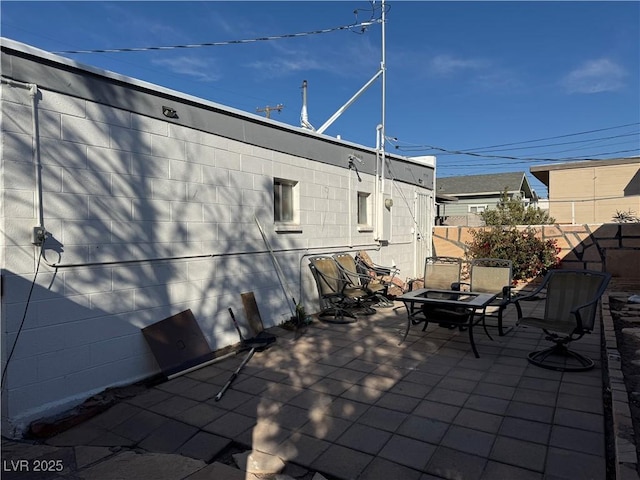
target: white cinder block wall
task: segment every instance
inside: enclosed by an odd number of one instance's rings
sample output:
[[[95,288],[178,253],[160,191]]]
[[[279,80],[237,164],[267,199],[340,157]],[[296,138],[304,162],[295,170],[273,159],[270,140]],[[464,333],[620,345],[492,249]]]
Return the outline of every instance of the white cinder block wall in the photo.
[[[242,120],[241,139],[213,132],[217,126],[198,124],[201,106],[183,103],[174,97],[157,99],[158,93],[130,79],[131,85],[118,84],[119,91],[139,94],[131,109],[114,106],[93,86],[92,96],[81,91],[65,92],[51,79],[73,63],[6,40],[3,44],[3,75],[18,83],[2,83],[2,249],[2,367],[12,355],[2,385],[3,434],[20,434],[32,420],[64,410],[109,387],[139,381],[160,371],[139,329],[190,308],[213,350],[238,342],[227,310],[230,306],[243,321],[240,292],[253,291],[266,327],[288,320],[290,308],[253,215],[258,217],[285,274],[288,287],[310,312],[318,310],[316,290],[307,266],[308,255],[365,249],[380,263],[396,262],[406,276],[414,275],[414,194],[429,189],[397,179],[386,183],[388,194],[394,201],[389,242],[375,242],[373,229],[357,229],[357,192],[375,193],[375,156],[370,149],[312,135],[249,115]],[[278,231],[273,224],[273,178],[296,181],[300,226],[292,231]],[[305,142],[331,147],[339,156],[326,162],[272,147],[280,137],[283,145]],[[186,124],[145,113],[145,102],[174,105]],[[32,245],[32,231],[41,218],[48,234],[44,249]],[[361,182],[348,166],[348,155],[352,153],[363,159],[360,169]],[[412,177],[432,175],[432,167],[409,163]],[[22,66],[11,51],[20,48],[34,56]],[[21,83],[38,84],[36,109],[28,90]],[[42,64],[40,57],[53,58],[66,68]],[[37,180],[38,159],[33,155],[33,145],[39,148],[41,188]],[[75,75],[90,76],[74,63]],[[230,112],[229,122],[238,122],[237,112]],[[33,111],[36,115],[37,135],[33,134]],[[101,82],[114,83],[105,71]],[[253,134],[267,141],[245,139]],[[398,172],[409,168],[401,162]]]

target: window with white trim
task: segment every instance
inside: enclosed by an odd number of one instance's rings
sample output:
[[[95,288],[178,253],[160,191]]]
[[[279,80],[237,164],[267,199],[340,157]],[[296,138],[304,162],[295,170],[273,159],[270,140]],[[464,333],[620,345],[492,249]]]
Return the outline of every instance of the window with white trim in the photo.
[[[372,208],[372,197],[370,193],[366,192],[357,192],[357,227],[359,232],[365,232],[372,231],[372,218],[371,214]]]
[[[474,214],[479,214],[483,212],[487,209],[487,205],[469,205],[468,208],[468,212]]]
[[[298,182],[279,178],[274,178],[274,220],[276,224],[295,224],[299,223],[299,212],[298,205],[299,201]]]

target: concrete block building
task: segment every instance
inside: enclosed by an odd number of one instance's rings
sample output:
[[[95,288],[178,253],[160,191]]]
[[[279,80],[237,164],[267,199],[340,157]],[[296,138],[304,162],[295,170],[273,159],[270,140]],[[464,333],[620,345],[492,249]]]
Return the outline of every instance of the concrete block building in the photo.
[[[4,435],[19,435],[32,420],[66,410],[105,388],[137,382],[160,372],[140,329],[190,308],[213,351],[239,341],[226,309],[232,306],[242,321],[241,292],[253,291],[265,326],[277,325],[291,317],[291,301],[284,292],[288,290],[311,312],[318,310],[317,293],[307,265],[309,255],[366,250],[377,263],[398,265],[404,277],[417,276],[432,245],[434,160],[401,157],[233,109],[155,85],[94,68],[6,39],[1,39],[1,126],[2,146],[0,239],[2,364],[2,422]],[[270,251],[281,265],[284,278],[278,276]],[[258,225],[262,227],[270,245],[263,241]]]

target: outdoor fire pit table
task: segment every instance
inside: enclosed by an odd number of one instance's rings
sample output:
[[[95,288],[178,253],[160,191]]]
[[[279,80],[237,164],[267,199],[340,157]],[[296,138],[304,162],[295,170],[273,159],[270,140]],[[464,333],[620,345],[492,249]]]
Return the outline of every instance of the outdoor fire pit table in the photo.
[[[467,328],[469,333],[469,338],[472,349],[477,359],[479,355],[473,337],[473,326],[481,322],[488,337],[492,339],[485,326],[485,310],[498,295],[494,293],[483,293],[454,290],[428,289],[423,288],[403,294],[396,298],[404,303],[407,310],[407,328],[401,343],[405,341],[411,326],[424,322],[423,332],[425,331],[430,320]]]

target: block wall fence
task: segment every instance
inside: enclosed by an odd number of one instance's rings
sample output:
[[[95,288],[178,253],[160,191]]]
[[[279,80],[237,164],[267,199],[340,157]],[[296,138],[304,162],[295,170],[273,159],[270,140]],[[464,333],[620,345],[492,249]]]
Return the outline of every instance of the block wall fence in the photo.
[[[627,278],[640,278],[640,223],[620,224],[608,223],[601,224],[563,225],[559,224],[551,225],[534,226],[538,236],[544,240],[554,239],[560,249],[561,268],[570,269],[586,269],[610,272],[614,277]],[[468,227],[436,226],[433,230],[433,255],[464,257],[467,251],[467,245],[472,239],[471,231],[481,227]]]

